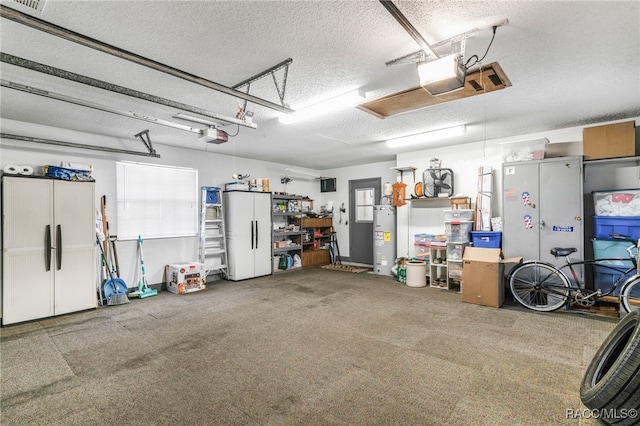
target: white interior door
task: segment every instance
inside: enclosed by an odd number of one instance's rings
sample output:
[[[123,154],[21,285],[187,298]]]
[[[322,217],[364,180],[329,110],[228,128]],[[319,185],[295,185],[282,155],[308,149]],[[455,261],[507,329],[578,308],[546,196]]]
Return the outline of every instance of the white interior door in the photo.
[[[54,275],[52,271],[55,267],[52,250],[48,249],[49,243],[53,244],[54,229],[53,224],[53,182],[45,179],[3,177],[3,325],[54,315]],[[92,258],[90,263],[96,262]]]

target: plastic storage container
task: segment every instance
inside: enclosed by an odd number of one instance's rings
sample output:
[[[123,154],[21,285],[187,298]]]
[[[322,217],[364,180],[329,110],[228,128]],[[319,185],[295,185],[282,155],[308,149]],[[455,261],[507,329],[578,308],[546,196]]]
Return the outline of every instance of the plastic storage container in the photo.
[[[594,259],[620,259],[627,260],[629,255],[627,251],[628,247],[634,245],[630,242],[624,241],[617,241],[598,239],[592,239],[594,255]],[[637,257],[637,248],[633,248],[632,254]],[[632,266],[630,259],[629,262],[629,266]]]
[[[449,260],[458,261],[462,261],[463,257],[463,253],[465,245],[463,244],[448,244],[447,247],[447,259]]]
[[[457,210],[449,209],[445,209],[444,212],[445,221],[473,221],[473,210],[469,209],[455,209]]]
[[[445,222],[445,234],[448,242],[469,242],[469,234],[473,227],[473,221],[451,221],[449,222]]]
[[[448,262],[448,269],[449,277],[452,278],[461,278],[462,276],[462,270],[463,266],[462,262],[458,263],[454,263],[450,262],[449,264]]]
[[[544,159],[549,139],[543,138],[539,139],[522,141],[501,143],[502,158],[504,162],[513,162]]]
[[[429,244],[435,236],[436,235],[430,234],[415,234],[415,243],[418,244]]]
[[[501,241],[502,231],[471,231],[472,241],[474,247],[487,248],[501,248]]]
[[[415,251],[415,255],[421,257],[428,256],[430,247],[428,244],[422,243],[414,243]]]
[[[625,217],[609,216],[594,216],[595,235],[596,239],[612,239],[611,232],[628,236],[637,241],[640,237],[640,216],[629,216]]]
[[[615,283],[626,270],[632,266],[631,261],[600,261],[594,268],[594,286],[596,290],[600,289],[604,295],[609,292]],[[634,274],[634,271],[632,271],[626,275],[615,290],[611,295],[618,296],[623,284],[626,279]]]
[[[597,216],[629,216],[640,215],[640,189],[630,189],[626,190],[604,191],[593,192],[594,209]]]

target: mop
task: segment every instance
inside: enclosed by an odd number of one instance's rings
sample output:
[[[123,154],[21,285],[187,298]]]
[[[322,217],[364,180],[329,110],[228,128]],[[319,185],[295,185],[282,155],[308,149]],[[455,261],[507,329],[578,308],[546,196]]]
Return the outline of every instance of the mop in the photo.
[[[138,288],[136,292],[130,293],[131,297],[145,298],[157,295],[158,294],[157,290],[150,288],[147,281],[146,276],[144,263],[143,256],[142,247],[143,239],[139,234],[137,242],[138,244],[137,250],[138,256],[140,263],[140,276],[138,282]]]

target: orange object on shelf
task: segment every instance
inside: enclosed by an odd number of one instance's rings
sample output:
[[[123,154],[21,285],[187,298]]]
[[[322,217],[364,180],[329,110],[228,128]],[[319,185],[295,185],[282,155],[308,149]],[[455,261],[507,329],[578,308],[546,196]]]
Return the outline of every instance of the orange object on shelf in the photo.
[[[406,184],[402,182],[397,182],[392,185],[393,190],[392,201],[392,205],[397,206],[402,206],[406,204],[405,198],[406,196]]]

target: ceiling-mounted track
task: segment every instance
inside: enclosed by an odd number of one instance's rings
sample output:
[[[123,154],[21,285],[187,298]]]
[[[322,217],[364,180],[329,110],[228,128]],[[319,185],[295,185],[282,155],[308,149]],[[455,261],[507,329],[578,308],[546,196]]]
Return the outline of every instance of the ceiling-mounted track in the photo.
[[[40,138],[30,137],[19,135],[3,133],[0,133],[0,138],[4,139],[8,139],[28,142],[45,144],[92,150],[133,155],[143,156],[157,158],[161,157],[154,151],[153,153],[149,152],[149,153],[113,148],[105,147],[103,146],[87,145],[70,142],[55,140]]]
[[[189,112],[194,113],[214,119],[255,129],[258,126],[254,123],[230,117],[226,117],[204,109],[149,94],[82,75],[5,53],[0,51],[0,61],[6,63],[71,81],[87,85],[120,94]]]
[[[402,13],[391,0],[379,0],[379,1],[417,43],[426,54],[426,55],[432,59],[438,59],[439,57],[424,38]]]
[[[161,63],[92,38],[31,16],[0,4],[0,16],[5,18],[61,38],[135,63],[214,90],[238,98],[281,112],[289,114],[295,113],[292,109],[240,91]]]
[[[119,115],[164,126],[199,134],[200,134],[200,129],[188,126],[162,119],[140,114],[130,111],[125,111],[88,101],[57,93],[41,89],[31,86],[24,85],[3,79],[0,79],[0,86],[40,96],[65,102]]]

